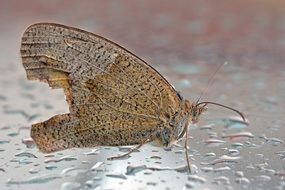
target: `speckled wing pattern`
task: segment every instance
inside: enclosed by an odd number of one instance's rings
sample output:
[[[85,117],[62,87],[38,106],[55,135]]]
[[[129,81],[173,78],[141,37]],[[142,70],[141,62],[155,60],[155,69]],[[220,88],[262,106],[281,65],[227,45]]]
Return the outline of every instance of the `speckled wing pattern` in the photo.
[[[53,88],[63,88],[69,105],[70,113],[55,116],[46,121],[32,125],[31,136],[35,141],[40,150],[44,152],[50,152],[75,147],[91,147],[103,145],[114,146],[139,144],[143,142],[155,131],[157,126],[166,121],[164,117],[165,114],[174,114],[179,108],[181,100],[171,85],[156,71],[142,60],[118,45],[97,35],[78,29],[57,24],[47,23],[40,23],[31,26],[26,30],[22,38],[21,53],[23,64],[26,70],[28,79],[38,79],[47,83]]]

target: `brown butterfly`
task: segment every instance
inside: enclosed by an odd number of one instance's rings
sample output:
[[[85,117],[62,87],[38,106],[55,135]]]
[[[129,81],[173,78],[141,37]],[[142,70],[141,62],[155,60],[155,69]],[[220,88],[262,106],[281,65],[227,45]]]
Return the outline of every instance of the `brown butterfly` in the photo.
[[[148,142],[155,141],[160,145],[166,147],[186,135],[185,150],[187,146],[188,124],[197,122],[201,113],[205,111],[207,104],[216,104],[236,111],[244,119],[243,115],[236,110],[213,102],[191,102],[185,99],[153,68],[141,59],[117,44],[97,35],[79,29],[52,23],[38,23],[29,27],[23,34],[21,48],[21,54],[23,65],[26,70],[28,79],[38,79],[47,83],[53,88],[63,88],[69,105],[70,113],[55,116],[46,121],[32,125],[31,135],[40,150],[46,153],[77,147],[111,146],[138,145],[128,153],[117,157],[124,156]],[[190,169],[188,154],[186,149],[186,157],[188,168]]]

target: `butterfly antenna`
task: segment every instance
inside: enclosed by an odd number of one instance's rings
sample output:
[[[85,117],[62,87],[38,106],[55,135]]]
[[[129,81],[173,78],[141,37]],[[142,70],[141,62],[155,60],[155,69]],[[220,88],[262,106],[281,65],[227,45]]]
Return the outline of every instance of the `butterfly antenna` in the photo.
[[[214,73],[212,74],[207,83],[206,88],[204,88],[204,89],[201,93],[199,97],[196,102],[196,104],[198,104],[202,97],[208,90],[211,84],[212,86],[214,79],[214,78],[219,71],[222,67],[223,66],[228,64],[228,63],[226,60],[225,62],[219,65],[216,69]]]
[[[198,106],[202,104],[208,105],[209,104],[220,106],[233,111],[240,115],[244,122],[246,123],[245,117],[244,117],[243,113],[231,107],[221,104],[213,102],[206,101],[204,102],[200,102],[195,106]]]

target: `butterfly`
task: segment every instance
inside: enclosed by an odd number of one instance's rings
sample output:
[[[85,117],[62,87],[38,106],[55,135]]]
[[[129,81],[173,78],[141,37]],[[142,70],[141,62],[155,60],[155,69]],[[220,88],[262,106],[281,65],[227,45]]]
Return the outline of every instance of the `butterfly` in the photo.
[[[46,121],[31,125],[31,136],[41,152],[48,153],[76,147],[114,146],[137,145],[133,150],[121,156],[126,156],[136,149],[149,142],[155,142],[164,147],[169,146],[186,135],[185,148],[187,164],[190,171],[189,158],[187,148],[188,127],[190,123],[197,123],[200,116],[207,108],[207,104],[220,104],[209,102],[189,101],[183,98],[165,78],[151,66],[137,56],[115,43],[95,34],[71,27],[53,23],[37,23],[27,28],[23,35],[20,49],[23,65],[26,71],[28,79],[42,81],[48,83],[51,88],[63,88],[69,107],[69,113],[54,116]],[[237,111],[242,117],[244,119],[243,115]],[[234,109],[221,105],[227,108]]]

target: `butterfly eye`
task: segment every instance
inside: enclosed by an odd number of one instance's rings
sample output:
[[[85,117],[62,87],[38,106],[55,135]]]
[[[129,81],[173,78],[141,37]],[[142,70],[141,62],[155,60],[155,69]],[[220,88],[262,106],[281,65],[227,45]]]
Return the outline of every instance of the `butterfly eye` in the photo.
[[[169,134],[168,130],[164,130],[162,133],[162,134],[164,137],[168,137],[169,135]]]
[[[163,130],[162,133],[162,140],[165,145],[168,145],[170,141],[170,131],[168,130]]]

